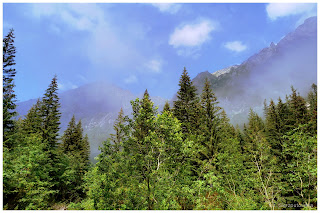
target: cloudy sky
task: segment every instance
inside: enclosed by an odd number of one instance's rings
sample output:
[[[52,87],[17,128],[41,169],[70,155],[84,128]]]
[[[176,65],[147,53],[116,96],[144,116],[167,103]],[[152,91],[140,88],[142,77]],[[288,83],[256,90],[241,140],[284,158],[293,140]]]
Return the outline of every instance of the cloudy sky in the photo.
[[[42,96],[55,73],[58,77],[60,92],[75,88],[85,84],[101,80],[106,80],[122,88],[131,90],[134,94],[142,94],[146,88],[152,96],[161,96],[170,100],[178,88],[178,82],[184,66],[186,67],[192,79],[200,72],[206,71],[213,72],[232,65],[239,64],[272,42],[277,43],[283,36],[292,31],[308,17],[316,15],[316,4],[245,4],[241,3],[233,4],[212,3],[194,4],[144,4],[140,3],[122,4],[21,4],[5,3],[3,7],[3,32],[5,36],[9,29],[14,28],[16,37],[15,44],[17,49],[16,64],[17,74],[16,79],[16,92],[19,102]]]

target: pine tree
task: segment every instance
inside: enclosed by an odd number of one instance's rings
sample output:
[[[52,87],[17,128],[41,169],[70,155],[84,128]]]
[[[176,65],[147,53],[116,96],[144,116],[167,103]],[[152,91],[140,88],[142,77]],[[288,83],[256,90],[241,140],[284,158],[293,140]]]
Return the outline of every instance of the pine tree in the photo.
[[[179,84],[180,87],[178,92],[177,93],[177,99],[174,103],[174,107],[173,112],[174,116],[182,123],[182,129],[183,133],[193,133],[198,128],[199,124],[199,114],[198,99],[196,95],[196,89],[191,80],[185,67],[184,69],[180,79]]]
[[[59,99],[57,92],[58,89],[57,78],[55,75],[42,99],[41,109],[42,129],[41,134],[43,146],[43,151],[47,153],[48,157],[48,161],[47,164],[50,168],[49,175],[51,179],[51,189],[54,190],[59,191],[59,187],[61,187],[61,176],[63,175],[65,166],[61,162],[61,157],[63,156],[58,155],[58,140],[60,120],[60,114],[59,110],[60,106]],[[57,199],[57,197],[52,197],[53,200]],[[52,194],[52,196],[56,196],[58,194]]]
[[[149,138],[150,134],[155,128],[154,124],[155,120],[156,109],[154,108],[153,103],[150,98],[148,91],[146,90],[143,97],[141,101],[138,99],[132,103],[133,111],[132,132],[132,136],[125,145],[125,150],[133,156],[134,162],[137,174],[136,175],[140,177],[142,181],[146,181],[147,191],[147,197],[148,209],[152,209],[151,190],[151,173],[152,169],[151,167],[153,159],[151,152],[153,147]]]
[[[74,143],[76,142],[75,139],[75,131],[76,127],[75,116],[73,115],[69,123],[67,128],[64,133],[64,134],[61,139],[62,140],[61,147],[63,152],[66,153],[70,153],[75,150],[75,146]]]
[[[127,131],[126,132],[127,127],[125,124],[127,119],[124,115],[123,109],[121,108],[115,123],[113,127],[114,131],[115,129],[115,134],[110,134],[111,138],[111,140],[114,144],[115,151],[119,151],[123,145],[123,141],[125,140],[125,136]]]
[[[85,170],[86,171],[88,170],[90,163],[90,145],[87,133],[83,139],[82,146],[82,157]]]
[[[59,99],[57,92],[58,88],[57,80],[57,76],[54,76],[54,77],[51,82],[42,99],[41,114],[43,122],[42,137],[44,141],[47,145],[47,149],[49,150],[53,150],[57,148],[57,143],[58,139],[57,138],[59,134],[59,129],[61,113],[59,111],[60,106]]]
[[[16,103],[16,96],[14,93],[14,78],[16,74],[16,69],[15,71],[14,65],[16,64],[14,59],[16,53],[16,49],[14,45],[14,40],[15,38],[13,29],[11,29],[7,35],[3,40],[3,145],[9,148],[13,147],[13,140],[9,140],[10,135],[12,135],[14,131],[14,116],[16,116],[16,112],[15,110],[16,106],[15,101]]]
[[[291,86],[292,93],[290,96],[289,102],[289,107],[290,117],[289,115],[290,125],[298,128],[299,124],[305,124],[308,120],[308,115],[307,111],[306,102],[297,92],[297,90],[292,87]]]
[[[273,101],[274,100],[271,100],[266,113],[266,130],[267,136],[271,146],[271,150],[276,156],[280,156],[280,155],[282,151],[282,142],[281,138],[282,136],[280,130],[280,122],[279,115],[276,109],[276,107]]]
[[[42,130],[42,123],[41,110],[41,106],[42,102],[38,99],[36,103],[37,104],[34,104],[28,112],[28,113],[23,121],[23,125],[22,128],[26,134],[38,133],[40,134]]]
[[[67,166],[63,175],[62,178],[63,183],[61,184],[60,195],[63,199],[73,200],[79,197],[83,196],[82,187],[83,180],[84,174],[88,171],[89,163],[89,159],[90,149],[88,140],[88,136],[83,137],[83,131],[81,119],[77,125],[75,121],[75,116],[73,116],[70,121],[69,124],[62,137],[61,150],[67,157],[66,162]],[[67,180],[63,179],[67,177]]]
[[[140,101],[139,106],[139,110],[138,112],[134,114],[134,121],[135,119],[133,136],[136,137],[138,141],[142,140],[148,135],[149,131],[152,131],[154,127],[152,125],[154,121],[155,117],[156,111],[153,106],[153,103],[150,98],[149,94],[147,90],[146,89],[142,100]]]
[[[217,106],[218,102],[217,99],[210,86],[208,79],[206,78],[204,87],[201,96],[200,107],[201,105],[201,118],[200,116],[201,124],[199,130],[200,130],[199,134],[203,135],[202,146],[204,146],[203,151],[199,153],[203,154],[201,158],[203,160],[213,160],[213,157],[217,148],[217,143],[223,138],[219,131],[219,126],[221,121],[219,116],[221,112],[220,113],[221,108]]]
[[[277,107],[276,105],[276,110],[279,117],[279,133],[280,131],[282,135],[283,134],[288,131],[289,125],[289,113],[288,103],[283,103],[281,98],[279,96]]]
[[[166,101],[166,102],[163,109],[162,113],[167,112],[171,112],[170,105],[168,101]]]

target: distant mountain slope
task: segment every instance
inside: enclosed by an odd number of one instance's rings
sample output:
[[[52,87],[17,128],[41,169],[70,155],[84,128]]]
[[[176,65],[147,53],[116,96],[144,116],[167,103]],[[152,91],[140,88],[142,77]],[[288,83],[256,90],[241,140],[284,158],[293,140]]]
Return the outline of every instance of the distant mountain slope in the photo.
[[[61,118],[61,135],[66,128],[73,115],[75,115],[77,121],[81,119],[83,124],[84,132],[88,135],[91,147],[91,159],[99,153],[98,148],[104,140],[106,140],[113,131],[113,126],[114,122],[117,117],[121,107],[122,107],[126,115],[130,115],[132,111],[131,108],[130,101],[135,99],[138,97],[130,92],[130,91],[122,89],[112,84],[105,82],[97,82],[85,85],[78,88],[67,91],[59,94],[61,106],[60,111],[62,113]],[[18,103],[17,110],[20,116],[26,115],[31,106],[36,103],[36,99],[35,99],[24,102]],[[165,100],[160,97],[151,97],[151,98],[162,110]]]
[[[292,84],[302,95],[307,93],[310,88],[312,83],[317,83],[317,17],[310,17],[294,31],[287,35],[276,44],[272,43],[267,47],[255,54],[239,65],[235,65],[212,73],[206,72],[199,73],[192,81],[200,93],[202,89],[206,77],[211,82],[212,88],[218,97],[220,104],[224,108],[234,124],[241,124],[246,121],[250,106],[262,115],[263,103],[264,99],[278,99],[278,97],[284,98],[286,94],[290,94],[290,88]]]

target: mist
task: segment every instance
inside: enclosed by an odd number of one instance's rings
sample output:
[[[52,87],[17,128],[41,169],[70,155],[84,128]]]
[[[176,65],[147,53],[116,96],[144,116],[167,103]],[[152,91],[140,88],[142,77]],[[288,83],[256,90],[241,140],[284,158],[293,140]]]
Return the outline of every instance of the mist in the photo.
[[[245,61],[232,72],[225,76],[223,80],[226,83],[220,87],[213,86],[215,92],[218,97],[221,106],[225,109],[233,124],[241,125],[246,121],[250,107],[261,116],[263,116],[263,103],[266,98],[268,105],[272,99],[277,103],[279,96],[284,102],[286,95],[291,95],[291,85],[297,90],[301,96],[306,97],[313,83],[317,84],[317,39],[316,16],[309,19],[295,31],[286,36],[276,45],[272,43],[269,47],[265,48]]]

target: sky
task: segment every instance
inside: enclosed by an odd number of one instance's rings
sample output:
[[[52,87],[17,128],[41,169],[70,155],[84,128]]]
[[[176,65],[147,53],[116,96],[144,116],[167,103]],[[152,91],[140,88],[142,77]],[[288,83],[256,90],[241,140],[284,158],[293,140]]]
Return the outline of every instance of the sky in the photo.
[[[131,3],[63,4],[59,3],[51,4],[3,3],[3,36],[7,34],[12,27],[16,36],[15,43],[18,52],[15,57],[17,74],[15,80],[16,86],[15,90],[18,101],[24,101],[42,96],[54,75],[58,76],[59,90],[61,92],[76,88],[88,83],[99,81],[106,81],[131,91],[135,94],[142,94],[147,88],[151,96],[160,96],[166,99],[171,99],[178,89],[178,82],[185,66],[191,78],[204,71],[214,72],[232,65],[240,64],[263,48],[269,46],[271,42],[277,43],[287,34],[292,31],[306,19],[317,14],[316,4],[280,3],[265,4],[261,3],[185,3],[169,4]]]

